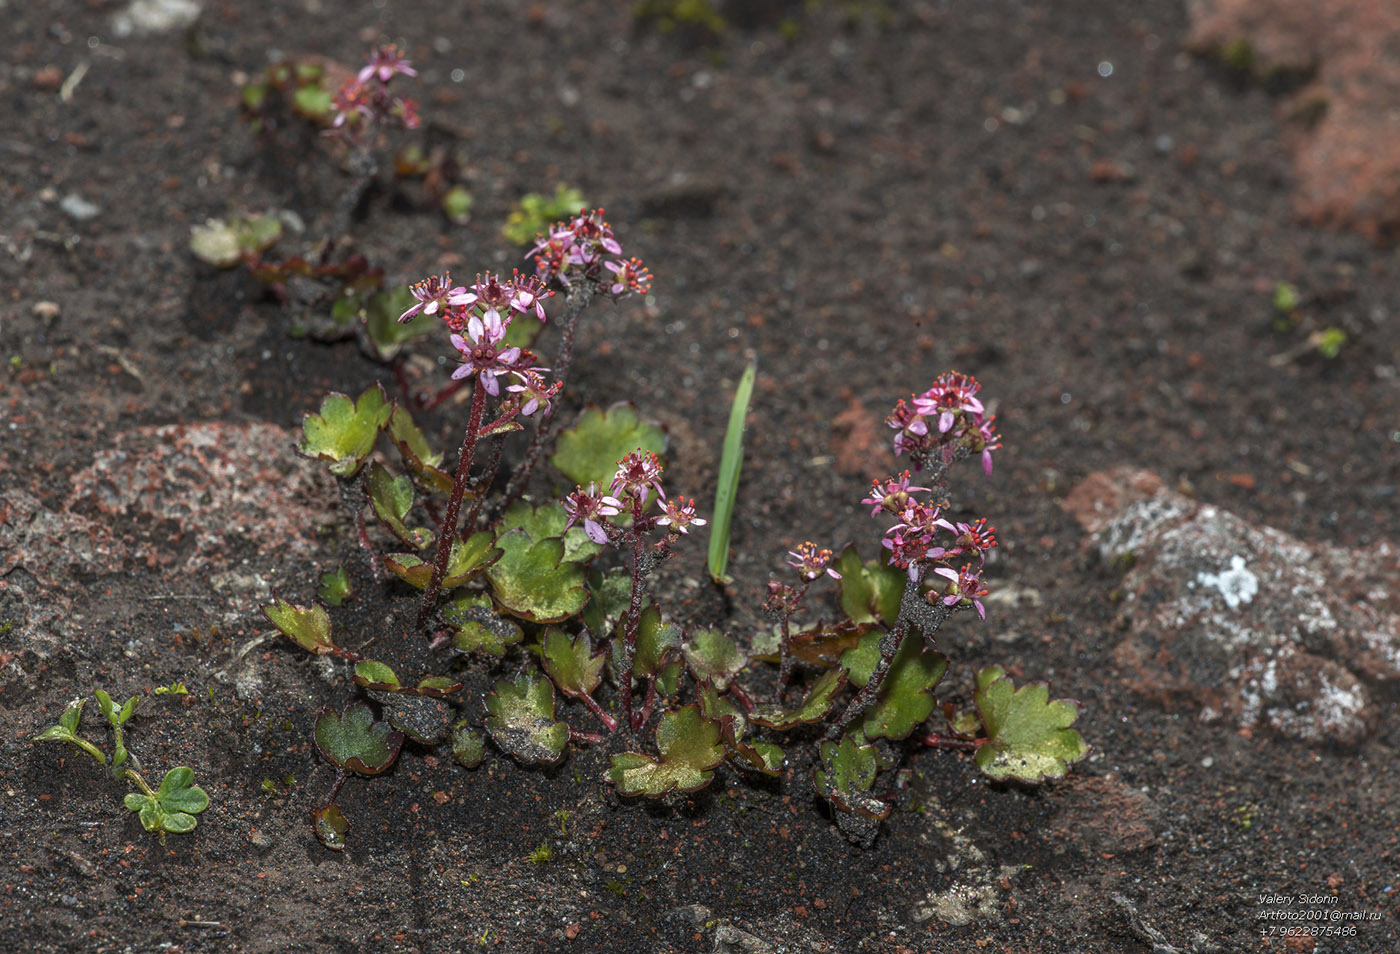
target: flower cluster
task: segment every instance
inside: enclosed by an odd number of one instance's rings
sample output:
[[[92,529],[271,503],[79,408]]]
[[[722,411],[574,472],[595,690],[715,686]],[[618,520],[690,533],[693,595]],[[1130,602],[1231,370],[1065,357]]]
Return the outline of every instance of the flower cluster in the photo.
[[[829,549],[819,549],[815,543],[808,541],[799,545],[795,551],[789,551],[788,565],[798,570],[803,579],[810,582],[818,578],[824,572],[833,579],[840,579],[841,575],[830,566],[834,553]]]
[[[511,321],[516,315],[531,314],[545,321],[543,300],[553,295],[537,278],[521,276],[518,271],[505,281],[490,273],[480,276],[470,290],[463,286],[453,286],[450,275],[431,276],[410,288],[416,303],[399,317],[399,323],[407,323],[420,314],[439,315],[450,330],[450,340],[463,362],[451,375],[454,380],[476,375],[486,393],[496,397],[501,392],[497,378],[509,374],[515,381],[506,389],[519,397],[523,417],[548,407],[560,386],[547,384],[539,372],[549,369],[535,367],[536,356],[526,349],[506,344],[506,336]]]
[[[638,258],[622,258],[622,248],[604,217],[604,210],[600,208],[592,211],[583,211],[571,220],[555,223],[550,230],[526,256],[534,258],[539,278],[545,283],[556,278],[565,286],[581,278],[596,282],[615,298],[647,293],[652,279],[651,273]],[[608,279],[603,277],[604,269],[611,275]]]
[[[960,449],[969,454],[980,454],[984,470],[989,476],[992,470],[992,452],[1002,446],[994,426],[995,416],[986,414],[984,406],[976,396],[981,385],[971,376],[950,372],[939,377],[926,392],[898,402],[885,423],[897,432],[893,442],[896,456],[909,452],[917,472],[936,456],[946,466]]]
[[[562,500],[567,516],[565,530],[581,521],[589,538],[600,545],[620,541],[625,537],[634,538],[658,526],[669,528],[668,536],[673,539],[688,533],[690,527],[706,525],[707,521],[696,515],[695,502],[679,496],[668,500],[660,480],[663,468],[656,454],[639,450],[628,454],[619,462],[614,478],[605,494],[594,483],[587,488],[579,487]],[[664,512],[649,516],[644,513],[652,492],[664,505]],[[607,518],[627,513],[632,521],[630,529],[613,524]]]
[[[388,89],[389,83],[396,74],[413,77],[418,74],[394,44],[375,48],[369,55],[367,64],[337,92],[333,102],[335,114],[332,126],[348,138],[359,140],[377,122],[392,118],[408,129],[417,128],[420,120],[413,100],[393,96]]]

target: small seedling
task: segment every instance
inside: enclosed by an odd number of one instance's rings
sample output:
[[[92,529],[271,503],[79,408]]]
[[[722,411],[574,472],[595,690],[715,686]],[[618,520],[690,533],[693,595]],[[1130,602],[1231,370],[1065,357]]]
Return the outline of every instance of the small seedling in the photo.
[[[58,723],[33,738],[33,742],[48,741],[63,742],[92,757],[106,768],[113,779],[131,783],[140,790],[126,794],[124,805],[137,815],[144,829],[157,835],[163,845],[167,833],[180,834],[191,832],[198,825],[195,816],[207,809],[210,799],[203,789],[194,784],[194,770],[183,766],[172,769],[166,773],[157,789],[152,789],[141,773],[139,761],[125,745],[125,727],[137,713],[140,697],[131,697],[119,707],[104,690],[97,690],[94,696],[113,733],[113,753],[110,760],[102,749],[79,735],[81,717],[86,699],[80,698],[69,704]]]
[[[587,202],[580,191],[563,183],[558,183],[552,197],[537,193],[529,193],[521,197],[515,209],[510,212],[502,232],[507,241],[518,246],[528,245],[553,222],[575,213],[586,206]]]

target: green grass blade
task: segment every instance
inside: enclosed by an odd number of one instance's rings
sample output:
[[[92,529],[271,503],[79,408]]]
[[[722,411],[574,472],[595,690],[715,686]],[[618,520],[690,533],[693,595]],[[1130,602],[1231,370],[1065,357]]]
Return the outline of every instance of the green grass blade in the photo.
[[[708,569],[713,580],[718,583],[728,583],[732,580],[726,575],[729,547],[731,521],[736,500],[743,455],[743,433],[745,420],[752,395],[756,372],[757,358],[752,358],[736,390],[728,424],[718,476],[708,552]]]

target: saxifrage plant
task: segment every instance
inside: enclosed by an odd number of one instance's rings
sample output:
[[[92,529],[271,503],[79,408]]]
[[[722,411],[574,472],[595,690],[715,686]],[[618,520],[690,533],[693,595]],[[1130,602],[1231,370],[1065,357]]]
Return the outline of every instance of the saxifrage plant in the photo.
[[[139,790],[125,795],[124,805],[137,815],[144,829],[157,835],[164,845],[166,833],[181,834],[191,832],[198,825],[195,816],[207,809],[210,800],[206,792],[194,783],[194,770],[184,766],[173,768],[165,774],[158,788],[153,789],[141,773],[140,760],[125,745],[125,727],[137,713],[141,697],[132,697],[119,706],[104,690],[96,690],[95,698],[113,733],[113,752],[110,760],[103,749],[80,735],[80,722],[86,699],[79,698],[70,703],[57,724],[35,736],[31,742],[49,741],[65,743],[97,760],[115,780],[129,782]]]

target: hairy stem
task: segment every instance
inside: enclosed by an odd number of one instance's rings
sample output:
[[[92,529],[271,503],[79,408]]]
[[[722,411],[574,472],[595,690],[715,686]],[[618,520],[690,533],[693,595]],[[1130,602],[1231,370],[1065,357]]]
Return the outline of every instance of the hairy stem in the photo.
[[[462,499],[465,493],[486,403],[486,391],[478,379],[474,389],[470,415],[459,457],[454,482],[445,517],[439,532],[437,553],[430,582],[424,593],[417,620],[417,628],[422,630],[433,612],[449,562],[452,546],[457,537],[457,526]]]
[[[774,701],[781,706],[796,662],[791,653],[791,635],[790,630],[791,614],[785,609],[782,615],[782,632],[780,646],[780,664],[779,679]],[[795,596],[785,604],[795,608],[811,584],[808,580],[797,590]]]
[[[581,279],[570,286],[565,313],[562,318],[563,332],[553,369],[556,380],[562,387],[566,382],[572,361],[575,336],[579,319],[591,302],[597,290],[595,283],[588,279]],[[507,486],[505,497],[507,507],[522,495],[549,435],[557,403],[552,403],[544,411],[540,418],[524,459]]]
[[[619,693],[627,723],[634,732],[637,728],[633,713],[632,679],[639,619],[644,597],[644,576],[645,542],[634,524],[633,537],[632,585],[630,602],[624,625],[623,667],[619,675]]]

